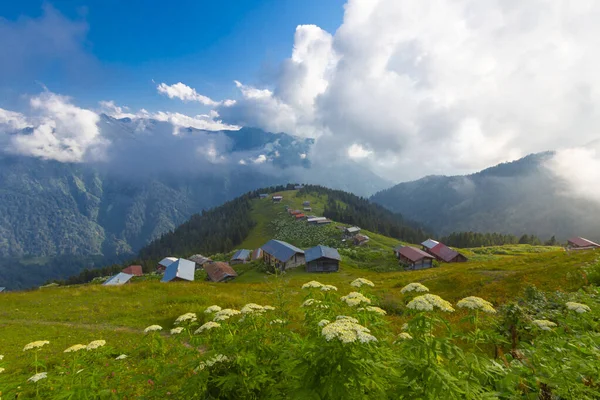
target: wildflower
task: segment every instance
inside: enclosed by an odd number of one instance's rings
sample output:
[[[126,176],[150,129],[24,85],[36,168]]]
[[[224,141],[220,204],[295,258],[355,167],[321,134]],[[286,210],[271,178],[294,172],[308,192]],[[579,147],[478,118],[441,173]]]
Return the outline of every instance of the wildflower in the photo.
[[[96,340],[89,343],[86,348],[89,352],[89,350],[93,350],[103,346],[107,343],[106,342],[105,340]]]
[[[319,288],[323,286],[324,285],[317,281],[312,280],[314,281],[311,281],[302,285],[302,289],[313,288]]]
[[[331,341],[333,339],[337,339],[344,343],[352,343],[358,341],[362,343],[366,343],[378,340],[371,334],[369,329],[353,321],[354,319],[349,317],[338,319],[331,323],[325,325],[322,329],[321,333],[327,341]]]
[[[173,335],[180,334],[183,330],[185,328],[181,327],[177,327],[170,330],[171,335]]]
[[[408,330],[408,323],[404,323],[401,328],[401,330],[405,331]]]
[[[32,342],[26,345],[23,349],[23,351],[28,351],[28,350],[40,348],[47,344],[49,344],[49,341],[41,340],[43,341],[38,341]]]
[[[307,299],[307,300],[303,302],[302,307],[307,307],[312,305],[314,304],[318,304],[322,302],[319,300],[311,299]]]
[[[226,320],[235,315],[239,315],[241,313],[239,310],[231,309],[222,309],[215,314],[214,321],[222,321]]]
[[[195,313],[187,313],[180,316],[176,319],[175,324],[179,324],[183,322],[193,322],[197,321],[197,317]]]
[[[319,320],[318,326],[321,327],[322,327],[330,323],[330,321],[325,319],[324,319],[320,321]]]
[[[358,323],[359,322],[358,319],[348,316],[342,315],[340,315],[336,317],[336,320],[347,320],[354,323]]]
[[[39,373],[38,373],[29,378],[28,381],[35,382],[33,383],[40,381],[38,380],[46,379],[47,377],[47,372],[41,372]]]
[[[221,311],[222,308],[217,305],[213,305],[209,307],[203,312],[208,313],[212,313],[216,312]]]
[[[116,360],[122,360],[127,358],[128,356],[124,354],[123,354],[119,355],[119,356],[114,359]]]
[[[269,305],[265,305],[264,307],[263,305],[264,310],[269,310],[271,311],[277,309],[274,307]]]
[[[336,287],[332,285],[323,285],[320,290],[323,291],[330,291],[332,290],[336,291],[338,290],[337,287]]]
[[[357,310],[360,311],[367,311],[376,313],[380,315],[386,315],[387,313],[386,311],[381,308],[373,306],[369,306],[365,307],[362,307]]]
[[[398,335],[398,339],[407,340],[412,339],[412,337],[409,333],[405,332],[403,332]]]
[[[358,278],[353,281],[352,281],[350,285],[354,287],[360,287],[364,285],[374,287],[374,283],[371,281],[364,278]]]
[[[195,370],[197,373],[199,370],[203,370],[207,367],[211,367],[216,364],[228,361],[230,359],[222,354],[219,354],[214,357],[205,361],[200,363],[200,364]]]
[[[591,311],[590,307],[584,304],[573,302],[567,302],[566,305],[569,310],[572,310],[577,312],[578,313],[583,313]]]
[[[275,324],[285,324],[285,321],[281,319],[277,319],[270,321],[271,326],[272,325]]]
[[[557,324],[551,321],[547,320],[534,320],[533,319],[532,324],[536,325],[539,329],[546,331],[551,331],[551,327],[552,328],[557,326]]]
[[[0,361],[3,360],[4,356],[5,355],[0,355]]]
[[[159,331],[163,329],[160,325],[152,325],[145,328],[144,332],[146,333],[150,332]]]
[[[76,352],[87,348],[87,346],[85,345],[80,344],[76,344],[64,350],[64,353]]]
[[[0,367],[0,373],[4,372],[5,370],[5,368]]]
[[[457,306],[461,308],[466,308],[474,310],[480,310],[492,314],[496,313],[496,311],[491,303],[479,297],[473,296],[468,297],[464,298],[457,302]]]
[[[217,328],[221,326],[222,325],[216,322],[210,321],[208,322],[207,322],[198,328],[194,333],[194,334],[198,334],[206,330],[211,330],[209,329]]]
[[[246,304],[241,310],[242,315],[243,314],[256,313],[261,313],[265,312],[265,311],[264,307],[255,303],[248,303],[250,304]]]
[[[369,304],[371,303],[371,300],[365,297],[365,296],[358,292],[352,292],[347,295],[341,297],[341,300],[345,302],[350,306],[354,306],[358,305],[363,302]]]
[[[407,304],[407,308],[420,311],[432,311],[436,307],[443,311],[448,312],[453,312],[454,310],[451,304],[447,301],[436,295],[428,294],[424,294],[426,295],[417,296]]]
[[[420,283],[411,283],[401,288],[401,293],[406,293],[414,291],[415,292],[428,292],[429,290],[428,288]]]

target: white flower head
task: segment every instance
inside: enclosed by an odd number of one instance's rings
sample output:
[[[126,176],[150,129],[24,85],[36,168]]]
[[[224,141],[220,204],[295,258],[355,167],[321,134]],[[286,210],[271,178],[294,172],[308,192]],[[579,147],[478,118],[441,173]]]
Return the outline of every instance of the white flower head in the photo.
[[[321,333],[328,342],[336,338],[343,343],[352,343],[358,341],[361,343],[368,343],[378,340],[371,334],[369,329],[353,321],[356,319],[346,318],[342,318],[325,325],[322,329]]]
[[[32,376],[27,380],[33,382],[35,382],[33,383],[40,381],[38,380],[46,379],[47,377],[47,372],[41,372]]]
[[[319,320],[318,326],[321,327],[322,327],[330,323],[330,321],[325,319],[324,319],[320,321]]]
[[[373,306],[366,306],[368,307],[363,307],[356,309],[359,311],[366,311],[375,313],[381,315],[386,315],[387,313],[386,311],[379,307]]]
[[[116,360],[122,360],[127,358],[128,356],[124,354],[123,354],[119,355],[119,356],[114,359]]]
[[[546,331],[551,331],[552,329],[553,328],[557,326],[557,324],[551,321],[547,320],[534,320],[533,319],[532,324],[536,325],[539,329]]]
[[[182,331],[185,329],[182,327],[177,327],[170,330],[170,332],[171,335],[176,335],[182,333]]]
[[[255,303],[248,303],[241,309],[241,313],[244,314],[259,313],[263,313],[266,311],[263,306],[259,305]]]
[[[228,319],[233,316],[241,314],[242,313],[238,310],[232,309],[222,309],[216,313],[213,319],[215,321],[223,321]]]
[[[310,306],[314,304],[319,304],[322,302],[319,300],[311,299],[307,299],[307,300],[303,302],[302,307],[306,307]]]
[[[569,310],[575,311],[578,313],[583,313],[591,311],[590,307],[584,304],[573,302],[567,302],[566,305]]]
[[[278,324],[284,324],[287,322],[281,319],[275,319],[271,321],[270,322],[271,325]]]
[[[352,306],[350,307],[356,306],[362,303],[370,304],[371,302],[372,301],[360,293],[358,292],[352,292],[347,295],[340,297],[342,301],[346,302],[347,305]]]
[[[0,361],[4,359],[4,355],[1,355],[0,353]]]
[[[224,354],[219,354],[205,361],[200,363],[198,367],[195,369],[195,373],[201,370],[203,370],[207,367],[211,367],[216,364],[219,363],[223,363],[229,361],[229,357],[222,355]]]
[[[80,344],[76,344],[64,350],[64,353],[76,352],[87,348],[87,346],[85,345]]]
[[[0,367],[0,373],[4,372],[5,370],[5,368]]]
[[[479,297],[474,296],[470,296],[457,301],[457,307],[462,308],[466,308],[474,310],[479,310],[488,313],[494,314],[496,311],[491,303]]]
[[[446,312],[451,312],[455,311],[451,304],[447,301],[436,295],[430,294],[426,294],[424,295],[418,296],[413,299],[407,304],[407,308],[419,311],[431,311],[435,308],[439,309]]]
[[[276,308],[272,306],[268,305],[264,305],[266,306],[263,306],[264,310],[271,311],[275,310]]]
[[[352,281],[350,285],[354,287],[358,287],[359,288],[363,286],[364,285],[372,287],[374,287],[374,283],[371,281],[367,279],[363,278],[358,278],[353,281]]]
[[[203,312],[207,313],[214,313],[222,310],[223,309],[219,306],[217,305],[213,305],[209,307]]]
[[[332,285],[323,285],[320,290],[323,291],[336,291],[338,290],[337,287],[336,287]]]
[[[336,315],[336,320],[346,320],[355,323],[359,323],[358,319],[357,319],[353,317],[342,315],[338,315],[337,317]]]
[[[315,281],[313,280],[302,285],[302,289],[315,288],[319,288],[323,286],[324,285],[317,281]]]
[[[187,313],[180,316],[176,319],[175,324],[179,324],[185,322],[189,322],[191,323],[197,321],[197,317],[195,313]]]
[[[398,339],[407,340],[409,340],[413,338],[410,334],[406,332],[403,332],[398,335]]]
[[[428,292],[429,290],[427,287],[420,283],[409,283],[409,284],[403,287],[400,291],[401,293],[416,292]]]
[[[38,349],[50,343],[51,342],[44,340],[40,340],[42,341],[35,341],[27,344],[23,349],[23,351],[26,351],[34,349]]]
[[[163,329],[160,325],[152,325],[145,328],[144,332],[147,333],[151,332],[160,331]]]
[[[104,340],[94,340],[87,345],[86,348],[88,351],[96,349],[100,347],[103,347],[106,343],[106,341]]]
[[[222,325],[216,322],[210,321],[208,322],[207,322],[198,328],[194,333],[194,334],[198,334],[204,331],[206,331],[214,328],[218,328]]]

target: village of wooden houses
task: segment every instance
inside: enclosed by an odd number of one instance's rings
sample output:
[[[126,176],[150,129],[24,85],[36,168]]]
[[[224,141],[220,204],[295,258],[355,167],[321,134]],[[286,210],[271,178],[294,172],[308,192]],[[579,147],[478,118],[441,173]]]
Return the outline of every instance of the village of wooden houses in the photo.
[[[272,239],[255,249],[237,249],[228,261],[218,261],[201,254],[195,254],[186,258],[181,258],[176,255],[168,256],[159,261],[153,274],[162,275],[161,282],[192,281],[196,280],[196,271],[203,270],[206,274],[206,280],[213,282],[227,282],[237,278],[236,265],[251,263],[259,263],[272,272],[284,273],[292,269],[301,268],[310,273],[333,273],[339,271],[342,258],[338,249],[322,245],[303,249],[281,240]],[[436,240],[430,238],[417,245],[401,244],[389,249],[397,261],[399,269],[408,271],[432,268],[441,263],[464,263],[469,261],[468,257],[456,250]],[[316,226],[325,226],[334,222],[323,216],[313,215],[310,201],[303,201],[302,210],[293,208],[286,204],[284,196],[280,194],[259,194],[259,200],[272,202],[275,207],[279,206],[295,223]],[[370,240],[369,236],[361,232],[361,228],[357,226],[347,226],[337,225],[340,242],[348,246],[360,247],[367,246]],[[126,284],[136,277],[143,276],[142,265],[130,265],[119,273],[107,279],[102,285],[112,286]],[[569,239],[565,250],[591,250],[600,249],[600,244],[581,237]]]

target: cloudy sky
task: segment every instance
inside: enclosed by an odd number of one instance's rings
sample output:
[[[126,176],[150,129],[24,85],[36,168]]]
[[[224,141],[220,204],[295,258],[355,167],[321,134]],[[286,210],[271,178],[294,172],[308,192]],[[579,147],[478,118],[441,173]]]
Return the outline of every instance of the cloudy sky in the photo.
[[[0,66],[0,142],[15,152],[67,162],[84,162],[91,149],[110,147],[111,143],[98,126],[99,113],[120,117],[161,119],[175,125],[217,130],[249,126],[318,139],[311,157],[353,160],[385,178],[397,182],[432,174],[464,174],[543,150],[562,150],[550,167],[563,174],[584,171],[583,183],[598,178],[600,151],[598,128],[600,124],[600,37],[600,3],[593,0],[566,1],[558,0],[440,0],[425,2],[421,0],[269,1],[178,2],[177,7],[149,7],[147,2],[102,1],[43,3],[35,1],[3,2],[0,6]],[[33,133],[13,134],[24,127],[33,127]]]

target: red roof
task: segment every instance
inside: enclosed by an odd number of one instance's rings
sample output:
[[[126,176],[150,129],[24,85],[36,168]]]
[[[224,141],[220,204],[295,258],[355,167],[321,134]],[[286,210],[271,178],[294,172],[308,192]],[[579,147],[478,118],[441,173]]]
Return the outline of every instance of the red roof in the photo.
[[[214,282],[220,282],[230,277],[236,277],[238,276],[234,269],[228,264],[224,262],[215,262],[204,265],[204,269],[206,272],[210,280]]]
[[[293,210],[288,212],[293,215],[301,214],[301,211],[297,210]]]
[[[598,244],[587,239],[579,237],[575,237],[575,238],[570,239],[569,238],[568,243],[575,246],[576,247],[600,247],[600,244]]]
[[[122,270],[123,273],[125,273],[136,276],[141,276],[143,275],[142,266],[138,265],[132,265]]]
[[[461,254],[456,251],[450,248],[442,243],[440,243],[429,249],[429,252],[438,258],[446,262],[450,262],[456,257]]]
[[[300,219],[305,217],[305,214],[301,213],[299,214],[297,214],[295,215],[296,219]]]
[[[426,258],[433,259],[433,256],[419,249],[408,246],[404,246],[395,250],[404,257],[414,262],[420,261],[421,259]]]

